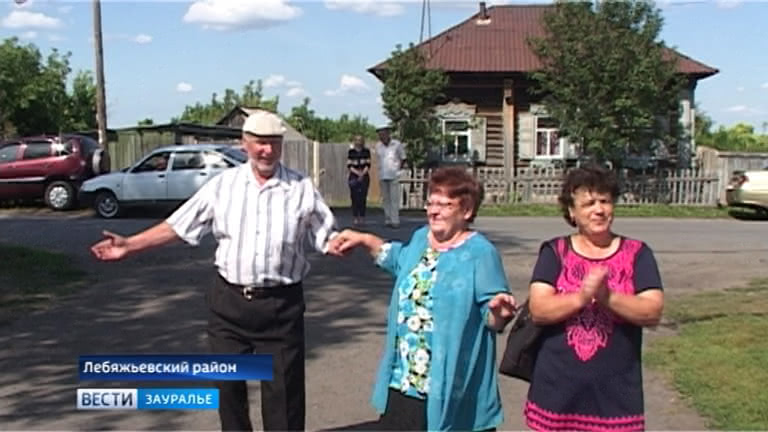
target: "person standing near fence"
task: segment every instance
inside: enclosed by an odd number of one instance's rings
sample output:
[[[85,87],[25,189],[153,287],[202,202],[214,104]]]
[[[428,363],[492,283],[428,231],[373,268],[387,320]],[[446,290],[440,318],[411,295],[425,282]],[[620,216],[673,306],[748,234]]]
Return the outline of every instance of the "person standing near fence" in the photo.
[[[399,217],[400,189],[399,180],[399,174],[400,170],[405,163],[406,156],[403,144],[399,141],[390,137],[391,128],[388,126],[383,126],[376,129],[380,140],[376,145],[375,149],[378,160],[378,169],[382,202],[385,216],[385,225],[392,228],[399,228]]]
[[[181,239],[196,246],[208,232],[212,232],[218,243],[212,280],[206,287],[206,300],[208,304],[208,341],[212,352],[224,354],[271,354],[273,358],[273,380],[261,382],[261,411],[264,430],[305,430],[305,375],[304,300],[302,281],[310,270],[304,245],[308,237],[316,250],[333,255],[336,247],[332,238],[337,235],[334,216],[309,178],[282,165],[280,161],[285,127],[280,118],[273,113],[259,112],[249,116],[243,124],[242,144],[249,157],[249,162],[225,171],[209,181],[166,220],[140,233],[125,237],[105,231],[105,239],[92,246],[91,250],[98,259],[105,261],[119,260],[136,253]],[[219,412],[222,430],[252,430],[246,381],[217,381],[220,394]]]
[[[365,222],[368,189],[370,181],[369,174],[371,163],[371,157],[370,150],[365,145],[363,136],[357,134],[353,139],[353,144],[348,152],[347,167],[349,172],[348,177],[354,222],[354,225],[359,225]]]

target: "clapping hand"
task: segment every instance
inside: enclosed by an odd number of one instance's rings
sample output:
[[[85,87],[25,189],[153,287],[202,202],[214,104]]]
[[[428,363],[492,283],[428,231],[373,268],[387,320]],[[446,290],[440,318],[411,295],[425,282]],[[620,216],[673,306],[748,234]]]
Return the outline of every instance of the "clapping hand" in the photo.
[[[104,239],[93,245],[91,248],[92,253],[100,260],[105,261],[110,261],[122,259],[127,255],[128,251],[126,238],[108,231],[103,231]]]
[[[608,268],[603,266],[597,266],[589,269],[588,273],[582,282],[581,291],[582,301],[586,305],[594,301],[603,301],[607,298],[608,290],[605,282],[608,272]]]

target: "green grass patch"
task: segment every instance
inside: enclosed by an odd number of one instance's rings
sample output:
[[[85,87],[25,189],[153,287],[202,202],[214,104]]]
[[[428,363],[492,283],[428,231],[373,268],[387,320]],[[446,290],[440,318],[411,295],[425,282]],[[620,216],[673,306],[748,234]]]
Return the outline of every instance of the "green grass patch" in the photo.
[[[754,281],[747,287],[712,293],[704,293],[672,299],[667,302],[665,316],[679,326],[677,335],[664,337],[651,341],[645,359],[649,366],[661,370],[670,376],[676,388],[690,400],[699,413],[709,419],[711,427],[721,430],[768,430],[768,329],[768,278]]]
[[[67,294],[75,290],[85,278],[86,273],[77,267],[73,259],[63,254],[17,246],[0,244],[0,308],[9,308],[14,309],[27,307],[63,294]]]

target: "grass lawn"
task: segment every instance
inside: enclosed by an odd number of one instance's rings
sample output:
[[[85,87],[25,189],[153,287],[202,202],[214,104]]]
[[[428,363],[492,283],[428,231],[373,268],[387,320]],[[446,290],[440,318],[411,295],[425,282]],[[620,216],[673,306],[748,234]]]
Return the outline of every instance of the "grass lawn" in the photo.
[[[709,419],[711,427],[720,430],[768,430],[768,279],[760,279],[743,288],[730,289],[723,292],[697,294],[668,300],[665,312],[666,317],[678,326],[678,334],[653,340],[649,345],[645,358],[647,364],[668,374],[677,389],[690,400],[699,413]]]
[[[16,246],[0,244],[0,310],[5,314],[19,312],[30,306],[38,305],[57,296],[73,292],[85,278],[86,273],[78,268],[70,257],[62,254]]]

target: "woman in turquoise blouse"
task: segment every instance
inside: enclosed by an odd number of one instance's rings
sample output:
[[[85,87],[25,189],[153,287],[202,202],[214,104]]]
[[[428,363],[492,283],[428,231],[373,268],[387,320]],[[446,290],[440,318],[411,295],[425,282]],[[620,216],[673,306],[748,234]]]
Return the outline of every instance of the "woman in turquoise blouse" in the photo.
[[[377,421],[347,427],[358,430],[484,430],[497,428],[503,420],[496,370],[496,333],[502,330],[515,312],[515,300],[509,293],[502,261],[495,247],[481,234],[469,228],[482,200],[482,188],[474,178],[462,168],[440,168],[430,178],[427,207],[428,226],[416,230],[408,242],[386,242],[375,235],[348,230],[339,234],[335,244],[341,254],[360,245],[371,251],[377,265],[394,276],[395,282],[389,308],[386,343],[373,392],[372,403],[381,416]]]

